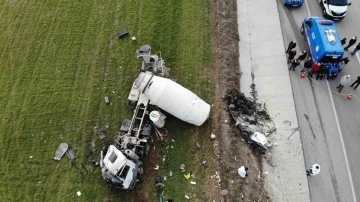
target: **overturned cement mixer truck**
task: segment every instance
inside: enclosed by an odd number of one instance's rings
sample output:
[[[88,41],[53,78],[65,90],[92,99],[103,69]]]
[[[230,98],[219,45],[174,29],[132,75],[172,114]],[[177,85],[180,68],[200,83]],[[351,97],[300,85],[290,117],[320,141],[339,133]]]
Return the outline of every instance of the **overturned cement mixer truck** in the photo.
[[[119,135],[115,138],[115,142],[102,150],[101,155],[100,163],[102,175],[107,182],[109,186],[121,189],[130,190],[134,189],[137,182],[142,181],[143,171],[143,164],[142,159],[148,154],[150,146],[149,144],[152,139],[151,134],[154,128],[162,128],[165,124],[165,120],[166,116],[159,111],[161,109],[183,121],[199,126],[203,124],[208,119],[210,112],[210,105],[208,104],[192,92],[173,81],[163,77],[169,74],[170,69],[165,66],[165,62],[157,54],[151,54],[151,48],[148,44],[140,48],[137,52],[137,58],[142,61],[141,70],[132,87],[128,99],[128,107],[134,111],[132,120],[126,119],[122,122]]]

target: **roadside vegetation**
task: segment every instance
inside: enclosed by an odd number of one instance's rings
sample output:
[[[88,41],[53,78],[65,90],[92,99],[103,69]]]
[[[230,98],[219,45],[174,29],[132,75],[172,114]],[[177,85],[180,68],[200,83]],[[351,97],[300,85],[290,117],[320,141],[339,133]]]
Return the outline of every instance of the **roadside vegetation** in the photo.
[[[211,19],[213,6],[211,1],[146,0],[138,1],[131,0],[119,1],[28,1],[0,1],[0,62],[1,66],[0,83],[0,165],[0,201],[158,201],[154,178],[168,176],[171,169],[173,176],[165,180],[164,197],[172,198],[176,201],[184,201],[186,194],[195,201],[208,201],[219,197],[218,192],[210,189],[218,186],[216,180],[209,177],[215,174],[217,165],[213,151],[213,142],[209,140],[212,129],[213,113],[208,121],[199,128],[170,117],[166,126],[169,132],[164,142],[155,142],[151,149],[150,156],[145,160],[146,172],[145,181],[139,185],[136,191],[128,192],[110,189],[102,179],[99,167],[92,167],[92,160],[99,160],[99,152],[102,146],[113,140],[119,130],[121,121],[132,116],[126,105],[127,99],[132,83],[136,77],[141,64],[135,57],[135,50],[146,43],[152,46],[152,52],[160,52],[167,66],[171,68],[170,78],[192,91],[211,105],[214,103],[215,69],[212,46],[213,25]],[[83,173],[83,175],[71,164],[71,160],[64,156],[59,163],[52,159],[60,142],[66,142],[74,149],[76,157],[75,163]],[[131,36],[119,40],[115,34],[124,30],[128,30]],[[100,141],[99,132],[106,127],[106,138]],[[191,171],[194,177],[186,181],[184,175]],[[105,105],[104,96],[109,96],[111,104]],[[185,173],[180,172],[180,164],[186,164]],[[200,163],[205,160],[209,162],[209,167],[205,168]],[[90,144],[93,140],[97,144],[93,153]],[[160,168],[157,172],[152,167],[159,164]],[[197,185],[191,185],[189,181],[196,181]],[[76,191],[81,191],[81,197],[77,196]],[[136,41],[131,40],[132,35],[136,37]]]

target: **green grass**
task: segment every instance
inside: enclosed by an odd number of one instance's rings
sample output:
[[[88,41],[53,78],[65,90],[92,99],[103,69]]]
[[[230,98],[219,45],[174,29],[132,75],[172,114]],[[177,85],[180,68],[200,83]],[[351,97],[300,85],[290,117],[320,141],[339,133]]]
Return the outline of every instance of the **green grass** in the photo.
[[[126,105],[128,93],[140,67],[140,63],[136,60],[135,52],[141,45],[150,44],[154,52],[161,51],[161,55],[171,69],[170,75],[179,83],[192,91],[209,103],[213,103],[214,95],[213,63],[211,42],[212,28],[210,19],[212,6],[209,1],[148,0],[94,1],[23,1],[0,1],[0,108],[0,163],[2,167],[0,171],[0,201],[132,201],[133,193],[109,189],[101,177],[99,168],[93,170],[88,160],[99,159],[99,151],[95,152],[93,156],[86,158],[91,140],[96,140],[98,146],[102,145],[94,131],[94,127],[102,128],[106,123],[111,123],[107,133],[107,138],[110,142],[118,130],[121,121],[132,116]],[[211,122],[206,122],[195,139],[194,126],[175,120],[171,120],[168,127],[176,141],[168,155],[170,162],[161,166],[167,170],[172,169],[176,177],[185,179],[177,172],[180,163],[185,163],[189,169],[198,169],[196,182],[200,184],[195,187],[186,182],[180,184],[173,180],[168,180],[165,191],[167,196],[182,201],[185,194],[195,193],[199,196],[203,192],[201,184],[205,178],[207,170],[200,170],[199,161],[212,155],[207,139],[211,131]],[[59,162],[52,160],[56,149],[61,141],[69,143],[75,150],[77,158],[76,163],[80,167],[83,162],[89,172],[83,179],[66,157]],[[155,201],[153,182],[148,181],[141,185],[139,191],[148,192],[147,201]],[[120,41],[115,34],[123,30],[128,30],[131,36],[136,36],[137,42],[131,41],[129,37]],[[112,105],[105,105],[103,96],[110,96]],[[197,140],[204,147],[197,151],[195,144]],[[76,196],[77,191],[83,192],[81,197]]]

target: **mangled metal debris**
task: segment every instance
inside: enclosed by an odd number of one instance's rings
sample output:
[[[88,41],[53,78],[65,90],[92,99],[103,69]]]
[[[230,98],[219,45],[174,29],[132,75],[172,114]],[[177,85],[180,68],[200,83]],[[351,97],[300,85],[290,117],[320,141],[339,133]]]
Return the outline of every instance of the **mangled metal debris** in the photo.
[[[240,93],[236,90],[232,90],[226,95],[225,99],[228,105],[228,109],[231,115],[235,122],[235,126],[238,127],[243,138],[256,149],[263,152],[267,151],[272,145],[271,140],[267,136],[274,132],[276,130],[275,125],[266,110],[265,104],[263,105],[255,102],[253,99],[245,97],[244,93]]]

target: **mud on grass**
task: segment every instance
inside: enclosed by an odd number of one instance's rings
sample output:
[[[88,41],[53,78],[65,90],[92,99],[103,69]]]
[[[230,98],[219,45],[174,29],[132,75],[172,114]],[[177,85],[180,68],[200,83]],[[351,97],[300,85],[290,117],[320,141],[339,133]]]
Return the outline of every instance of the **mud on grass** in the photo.
[[[217,80],[215,102],[215,113],[214,127],[219,137],[219,144],[215,146],[215,151],[219,151],[219,161],[221,177],[221,188],[230,191],[225,201],[268,201],[267,193],[264,188],[264,183],[262,179],[257,176],[262,172],[261,155],[253,152],[247,143],[243,142],[227,109],[227,104],[220,98],[226,94],[226,91],[232,89],[239,89],[239,83],[241,64],[239,64],[239,40],[237,18],[237,5],[235,0],[215,0],[216,37],[214,51],[216,56]],[[246,178],[241,178],[237,172],[238,168],[243,165],[249,168],[249,176]]]

